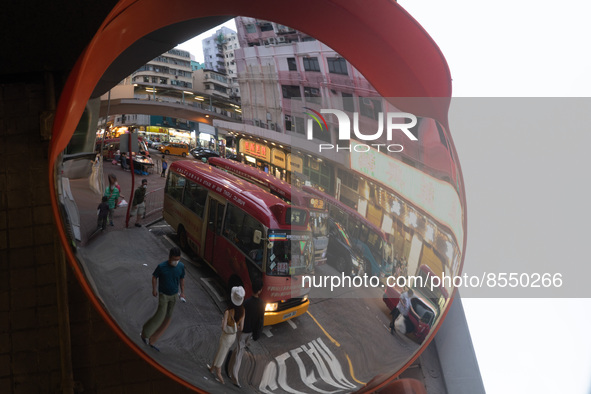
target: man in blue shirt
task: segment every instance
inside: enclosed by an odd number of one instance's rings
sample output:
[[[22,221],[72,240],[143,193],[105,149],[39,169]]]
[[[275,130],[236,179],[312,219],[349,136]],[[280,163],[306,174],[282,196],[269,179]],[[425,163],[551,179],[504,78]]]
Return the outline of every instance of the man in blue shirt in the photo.
[[[167,328],[169,326],[179,290],[180,284],[180,298],[184,301],[184,285],[185,269],[184,264],[180,262],[181,251],[177,246],[170,249],[168,260],[158,265],[153,273],[152,280],[152,293],[154,297],[158,297],[158,307],[156,312],[144,325],[142,329],[141,336],[143,342],[158,351],[154,344]]]

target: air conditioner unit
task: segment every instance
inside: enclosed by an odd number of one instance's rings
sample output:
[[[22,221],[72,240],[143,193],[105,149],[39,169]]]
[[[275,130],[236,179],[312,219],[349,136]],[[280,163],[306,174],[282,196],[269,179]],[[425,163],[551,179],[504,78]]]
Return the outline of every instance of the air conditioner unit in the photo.
[[[277,37],[277,42],[280,43],[285,43],[286,41],[285,37]]]
[[[269,125],[271,130],[274,130],[272,131],[276,130],[276,124],[274,123],[270,123]]]
[[[372,101],[369,99],[364,97],[362,100],[362,101],[364,105],[368,105],[368,106],[372,105]]]
[[[260,127],[260,121],[257,119],[254,120],[254,124],[256,127]]]
[[[285,115],[285,121],[291,121],[291,116],[289,115]]]

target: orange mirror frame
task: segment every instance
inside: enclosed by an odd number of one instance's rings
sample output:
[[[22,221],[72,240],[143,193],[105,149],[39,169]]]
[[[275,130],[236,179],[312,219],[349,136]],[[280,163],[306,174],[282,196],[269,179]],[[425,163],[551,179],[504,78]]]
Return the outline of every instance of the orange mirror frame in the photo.
[[[437,45],[415,20],[396,3],[390,0],[374,0],[370,6],[361,1],[327,0],[301,0],[296,3],[267,0],[248,2],[241,0],[227,0],[223,2],[206,2],[183,0],[121,0],[107,17],[76,63],[62,92],[55,118],[49,156],[49,185],[56,185],[55,163],[59,155],[66,147],[75,130],[95,87],[107,69],[128,47],[141,38],[161,28],[194,19],[213,16],[229,16],[244,15],[277,22],[309,34],[331,47],[358,69],[383,97],[408,97],[435,98],[431,101],[421,100],[421,107],[411,108],[409,102],[401,109],[435,119],[448,129],[447,113],[451,96],[451,78],[447,64]],[[51,193],[51,200],[58,231],[67,257],[78,280],[101,315],[122,340],[148,362],[170,378],[198,392],[203,392],[167,370],[146,355],[128,338],[104,309],[89,287],[70,247],[60,215],[56,193]],[[390,377],[377,377],[368,385],[375,389],[383,386],[413,362],[432,339],[432,335],[410,361],[399,371]]]

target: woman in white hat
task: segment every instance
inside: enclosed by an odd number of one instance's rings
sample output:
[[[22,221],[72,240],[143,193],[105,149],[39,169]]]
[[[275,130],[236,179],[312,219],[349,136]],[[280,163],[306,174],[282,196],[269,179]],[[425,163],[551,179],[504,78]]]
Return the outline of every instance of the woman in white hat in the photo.
[[[207,365],[210,371],[220,383],[225,384],[221,374],[221,367],[225,359],[228,352],[235,341],[237,332],[238,330],[242,331],[244,322],[244,308],[242,305],[245,294],[245,289],[241,286],[232,287],[231,294],[231,299],[232,305],[225,310],[222,322],[222,333],[220,338],[219,345],[215,358],[212,365]]]

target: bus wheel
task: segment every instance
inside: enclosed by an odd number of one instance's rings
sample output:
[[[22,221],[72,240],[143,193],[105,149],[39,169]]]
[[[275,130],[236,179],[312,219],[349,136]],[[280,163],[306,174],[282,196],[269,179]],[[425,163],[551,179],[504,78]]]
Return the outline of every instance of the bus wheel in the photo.
[[[184,158],[186,157],[186,153],[184,152],[183,151],[181,156]]]
[[[163,152],[167,155],[171,153],[170,152],[169,150],[165,150],[165,152]]]
[[[346,268],[346,264],[345,260],[343,256],[339,256],[337,259],[336,266],[337,270],[341,272],[345,272]]]
[[[179,239],[179,243],[181,250],[187,253],[188,251],[188,244],[186,232],[183,226],[180,226],[177,233]]]

